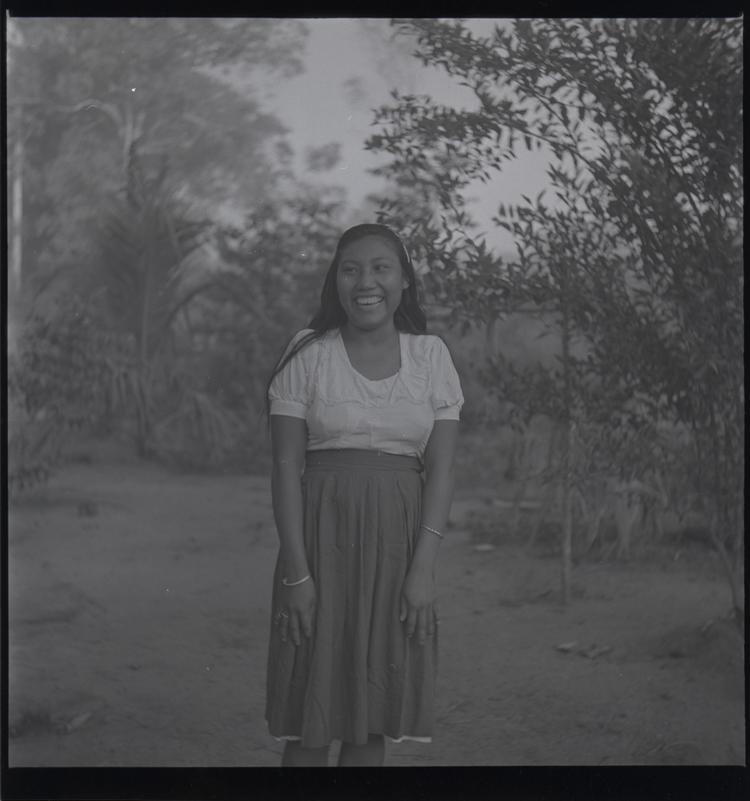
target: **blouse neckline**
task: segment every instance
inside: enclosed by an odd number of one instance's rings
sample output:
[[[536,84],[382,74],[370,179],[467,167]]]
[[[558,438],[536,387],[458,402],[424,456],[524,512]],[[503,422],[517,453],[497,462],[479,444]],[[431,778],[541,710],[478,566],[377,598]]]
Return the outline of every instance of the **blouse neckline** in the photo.
[[[381,379],[370,379],[355,368],[351,361],[342,336],[340,327],[337,332],[337,339],[347,365],[352,372],[365,381],[371,384],[380,384],[385,382],[392,381],[398,377],[404,368],[405,363],[404,340],[404,334],[398,330],[400,359],[400,366],[396,373]]]

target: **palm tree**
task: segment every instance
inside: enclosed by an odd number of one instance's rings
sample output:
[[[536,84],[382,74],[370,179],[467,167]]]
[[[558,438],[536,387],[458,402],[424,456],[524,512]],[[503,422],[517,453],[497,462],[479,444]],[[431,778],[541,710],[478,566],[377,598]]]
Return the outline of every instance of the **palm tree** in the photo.
[[[112,199],[103,214],[99,239],[101,247],[101,270],[110,312],[117,331],[127,344],[127,360],[112,364],[116,401],[133,403],[136,419],[136,439],[139,455],[146,456],[153,452],[153,433],[157,386],[166,389],[180,382],[175,360],[177,319],[195,297],[215,283],[212,277],[191,284],[190,259],[206,242],[207,223],[190,220],[166,187],[167,159],[161,158],[155,169],[148,170],[139,154],[136,142],[131,143],[127,165],[127,180],[124,192]]]

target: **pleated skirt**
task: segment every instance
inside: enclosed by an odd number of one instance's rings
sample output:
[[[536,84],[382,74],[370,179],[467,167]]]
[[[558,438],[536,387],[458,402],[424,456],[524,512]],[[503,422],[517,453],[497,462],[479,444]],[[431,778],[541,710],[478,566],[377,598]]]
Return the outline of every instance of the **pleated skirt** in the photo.
[[[369,734],[383,734],[396,741],[404,739],[431,740],[433,726],[433,705],[438,649],[437,632],[420,647],[415,637],[407,638],[404,623],[399,620],[402,588],[415,548],[420,522],[422,487],[421,467],[418,458],[365,450],[308,451],[302,481],[304,512],[304,539],[309,569],[315,582],[317,601],[313,633],[296,647],[289,638],[283,643],[273,620],[280,608],[281,576],[278,559],[274,576],[267,677],[266,718],[270,733],[277,738],[300,740],[303,747],[323,747],[335,740],[356,744],[366,744]]]

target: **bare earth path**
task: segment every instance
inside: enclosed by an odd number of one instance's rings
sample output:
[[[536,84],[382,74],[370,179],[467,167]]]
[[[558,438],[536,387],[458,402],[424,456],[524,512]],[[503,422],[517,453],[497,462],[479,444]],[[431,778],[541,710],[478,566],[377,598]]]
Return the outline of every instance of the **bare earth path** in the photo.
[[[263,717],[265,661],[270,583],[276,545],[267,479],[260,477],[179,475],[153,466],[92,464],[68,466],[48,486],[13,507],[10,516],[10,766],[277,766],[281,747],[266,732]],[[454,505],[455,525],[440,554],[441,650],[437,733],[433,745],[389,745],[390,765],[742,764],[744,757],[743,645],[735,627],[722,617],[730,605],[716,559],[707,553],[702,561],[665,558],[662,564],[580,564],[576,569],[576,597],[567,612],[557,605],[558,560],[531,556],[512,544],[487,552],[477,551],[461,523],[474,500],[462,492]]]

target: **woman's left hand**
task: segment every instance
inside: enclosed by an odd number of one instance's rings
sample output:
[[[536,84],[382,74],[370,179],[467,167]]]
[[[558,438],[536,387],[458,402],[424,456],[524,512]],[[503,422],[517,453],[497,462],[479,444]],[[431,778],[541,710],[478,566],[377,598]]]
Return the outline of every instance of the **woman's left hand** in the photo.
[[[400,620],[406,623],[406,635],[411,638],[416,632],[417,639],[420,645],[424,645],[427,638],[434,635],[437,621],[437,614],[435,608],[435,589],[434,574],[432,570],[426,570],[414,564],[407,574],[402,591]]]

